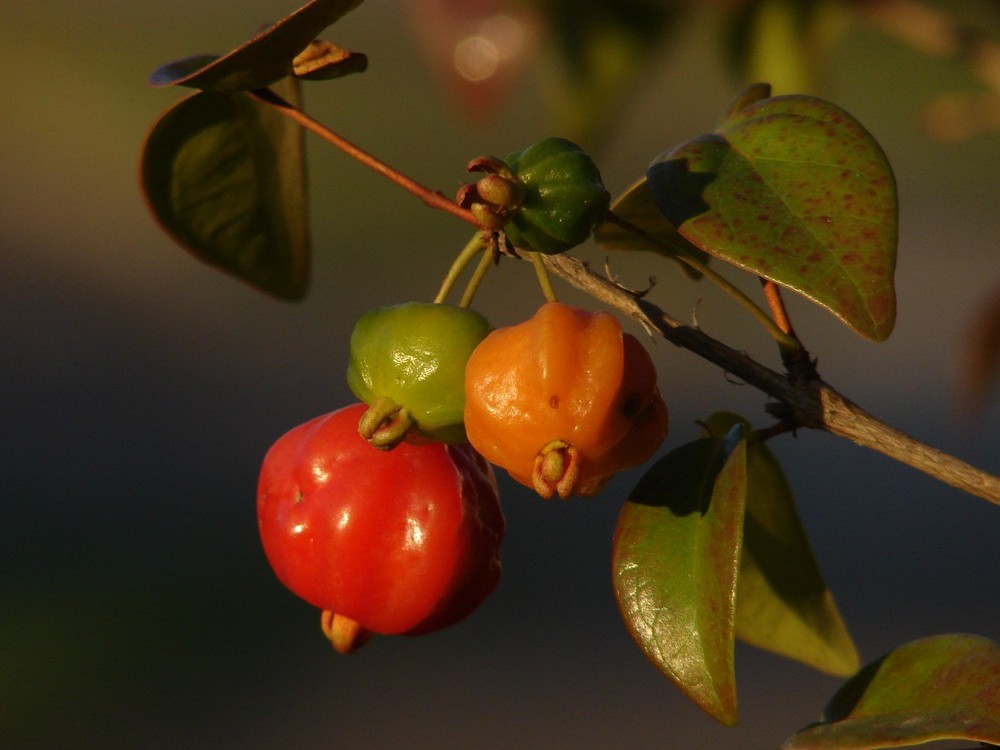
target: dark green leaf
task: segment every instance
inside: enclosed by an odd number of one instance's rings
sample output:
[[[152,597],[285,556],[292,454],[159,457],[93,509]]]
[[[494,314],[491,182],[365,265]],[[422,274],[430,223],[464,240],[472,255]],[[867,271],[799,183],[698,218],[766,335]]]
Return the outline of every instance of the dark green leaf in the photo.
[[[681,446],[660,459],[639,482],[621,511],[615,533],[613,555],[613,576],[616,598],[627,628],[648,659],[704,711],[725,725],[734,725],[738,719],[734,667],[734,628],[736,583],[741,543],[746,487],[746,451],[741,429],[737,428],[726,439],[706,438]]]
[[[939,740],[961,740],[1000,745],[1000,647],[992,641],[979,636],[964,634],[946,634],[910,642],[864,668],[842,686],[828,705],[822,721],[796,734],[783,745],[786,750],[866,750],[914,745]]]
[[[839,675],[849,675],[859,668],[859,657],[829,590],[825,584],[798,514],[791,488],[777,459],[765,443],[751,440],[747,449],[747,498],[742,554],[737,597],[736,634],[743,641],[802,662],[822,671]],[[748,422],[733,414],[717,412],[705,422],[710,435],[721,436],[727,434],[734,424],[741,424],[749,435],[752,429]]]
[[[796,291],[832,312],[855,331],[874,340],[885,340],[894,326],[896,307],[894,284],[897,232],[897,205],[894,177],[886,157],[870,134],[849,114],[827,102],[807,96],[785,96],[760,100],[724,121],[717,132],[696,138],[657,159],[646,172],[658,206],[684,237],[708,253]]]
[[[300,299],[308,287],[309,252],[303,138],[300,128],[271,107],[243,93],[199,92],[179,102],[164,114],[151,131],[142,156],[141,182],[149,208],[164,230],[199,259],[282,299]],[[290,79],[275,87],[287,100],[298,102],[298,85]]]
[[[656,205],[646,179],[642,178],[615,200],[611,207],[611,214],[640,231],[632,231],[620,222],[606,221],[599,225],[593,237],[603,249],[611,251],[629,251],[642,250],[655,252],[669,257],[686,256],[693,257],[703,263],[708,262],[708,256],[681,236],[673,225],[665,218]],[[700,278],[701,273],[681,262],[682,269],[692,278]]]
[[[188,58],[161,66],[150,76],[150,83],[155,86],[183,85],[204,90],[226,91],[251,90],[264,88],[293,74],[293,62],[323,30],[360,5],[363,0],[313,0],[275,24],[266,28],[242,45],[224,56],[216,58],[204,55]]]

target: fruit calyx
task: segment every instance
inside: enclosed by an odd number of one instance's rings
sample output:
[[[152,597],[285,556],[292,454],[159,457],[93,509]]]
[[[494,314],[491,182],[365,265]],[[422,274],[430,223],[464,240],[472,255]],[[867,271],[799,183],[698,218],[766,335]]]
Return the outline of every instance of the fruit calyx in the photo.
[[[413,425],[412,419],[406,409],[391,399],[383,396],[374,401],[359,419],[358,426],[358,432],[366,441],[374,447],[381,450],[390,450],[404,440]]]
[[[579,478],[581,458],[579,450],[571,444],[563,440],[552,440],[536,455],[532,472],[532,486],[541,497],[549,499],[556,495],[563,499],[569,498],[573,493]]]
[[[331,642],[335,650],[341,654],[347,654],[357,650],[367,643],[371,636],[371,632],[358,622],[343,615],[337,614],[329,610],[323,610],[321,614],[321,628],[324,634]]]
[[[456,196],[456,202],[463,208],[468,209],[485,229],[496,232],[503,228],[521,205],[526,195],[526,188],[507,166],[505,162],[496,157],[485,156],[472,159],[465,168],[470,172],[484,172],[485,176],[474,183],[462,185]]]

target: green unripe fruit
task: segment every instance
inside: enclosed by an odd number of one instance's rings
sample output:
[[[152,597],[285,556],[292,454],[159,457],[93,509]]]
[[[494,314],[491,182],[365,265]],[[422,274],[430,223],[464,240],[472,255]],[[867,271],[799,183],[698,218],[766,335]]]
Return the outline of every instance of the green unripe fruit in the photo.
[[[465,365],[473,350],[492,329],[488,321],[476,311],[447,304],[411,302],[371,310],[359,319],[351,335],[347,380],[352,393],[371,407],[359,423],[359,432],[376,447],[391,448],[403,439],[461,443],[466,441],[463,419]]]
[[[525,188],[523,199],[505,227],[506,235],[516,247],[546,254],[559,254],[585,241],[608,212],[611,197],[603,184],[599,170],[590,157],[575,144],[563,138],[548,138],[520,152],[509,155],[505,161],[510,170]]]

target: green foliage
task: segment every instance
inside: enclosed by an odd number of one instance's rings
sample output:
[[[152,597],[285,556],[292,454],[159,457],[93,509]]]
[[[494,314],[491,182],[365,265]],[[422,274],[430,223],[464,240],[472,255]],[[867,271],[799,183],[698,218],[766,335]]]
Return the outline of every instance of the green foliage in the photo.
[[[858,655],[814,559],[788,484],[778,461],[745,419],[720,411],[703,424],[708,437],[680,446],[658,461],[639,482],[622,509],[616,530],[613,557],[615,591],[625,623],[647,658],[700,707],[722,723],[735,724],[737,713],[733,651],[735,637],[832,674],[847,675],[858,669]]]
[[[859,667],[858,654],[821,574],[796,508],[793,494],[781,465],[764,441],[751,439],[747,447],[747,500],[737,594],[736,635],[743,641],[799,661],[824,672],[847,676]],[[704,426],[710,435],[722,438],[738,423],[751,436],[752,428],[747,421],[733,414],[720,412],[707,419]]]
[[[442,288],[445,292],[475,254],[482,256],[468,288],[472,292],[506,247],[497,231],[503,226],[514,245],[545,254],[560,253],[591,237],[606,251],[648,250],[678,260],[691,279],[707,278],[734,296],[742,294],[715,272],[721,262],[798,292],[870,340],[883,341],[894,329],[897,202],[892,169],[877,142],[851,115],[823,99],[802,95],[771,97],[769,84],[754,84],[740,94],[715,130],[666,151],[612,205],[595,162],[571,141],[552,137],[507,158],[506,166],[490,156],[469,162],[490,173],[446,209],[477,225],[477,238],[466,247]],[[646,657],[705,712],[727,726],[738,719],[734,657],[735,638],[835,675],[847,675],[858,669],[859,655],[815,561],[786,476],[763,436],[741,417],[721,411],[704,422],[705,436],[670,451],[649,469],[621,508],[613,545],[613,584],[624,623]],[[164,65],[151,76],[152,85],[202,89],[168,109],[150,132],[142,157],[141,182],[150,210],[166,232],[201,260],[281,299],[300,299],[307,291],[310,256],[299,80],[328,80],[365,69],[366,58],[314,39],[319,32],[361,4],[361,0],[313,0],[225,56],[199,55]],[[974,636],[942,636],[906,645],[855,674],[833,698],[822,721],[788,740],[787,749],[889,747],[946,738],[1000,741],[1000,648]],[[562,21],[555,34],[560,55],[578,67],[575,125],[608,101],[667,26],[674,12],[641,0],[581,6],[552,0],[541,8]],[[440,384],[386,368],[365,380],[361,361],[352,361],[351,388],[363,399],[418,413],[401,395],[417,394],[424,438],[461,440],[461,399],[440,396]],[[819,12],[829,4],[754,0],[741,11],[754,24],[737,43],[759,56],[778,38],[796,59],[810,56],[801,32],[826,28]],[[367,330],[361,323],[368,348],[362,359],[412,362],[435,353],[410,327],[398,338]],[[448,201],[325,131],[328,140],[438,208]],[[771,317],[744,298],[745,306],[765,319],[791,371],[792,355],[808,356],[790,331],[780,328],[781,305],[771,300]],[[447,334],[437,342],[472,349],[488,328],[483,318],[470,341]],[[810,364],[787,377],[819,378]],[[450,388],[464,376],[464,366],[450,373]],[[996,353],[996,331],[982,348]],[[650,365],[648,387],[655,390],[655,373]],[[444,306],[426,305],[436,316]]]
[[[158,121],[148,136],[141,162],[141,184],[153,215],[167,233],[201,260],[241,279],[262,291],[289,300],[302,298],[308,286],[310,245],[308,233],[303,135],[301,129],[268,105],[240,93],[204,91],[192,95],[172,107]],[[290,78],[274,88],[294,103],[298,100],[297,83]]]
[[[274,105],[297,107],[301,99],[296,80],[326,80],[365,70],[367,58],[314,39],[321,31],[361,4],[362,0],[313,0],[224,56],[197,55],[163,65],[149,76],[153,86],[181,85],[203,90],[168,109],[150,132],[142,154],[141,183],[149,208],[166,232],[198,258],[271,295],[288,300],[301,299],[307,291],[310,259],[303,135],[300,127],[281,115]],[[255,99],[241,92],[260,91]]]
[[[965,634],[947,634],[925,638],[905,644],[864,668],[842,686],[827,705],[822,721],[800,732],[785,743],[784,750],[866,750],[914,745],[937,740],[964,740],[1000,745],[1000,645],[983,637]]]
[[[893,281],[897,235],[897,205],[892,169],[878,144],[853,117],[832,104],[816,98],[798,95],[763,99],[726,118],[715,132],[698,137],[666,152],[650,166],[647,176],[659,208],[686,239],[710,254],[802,294],[834,314],[859,333],[878,342],[888,337],[895,322],[896,305]]]
[[[615,594],[626,626],[647,658],[704,711],[723,724],[734,725],[737,721],[734,650],[737,572],[742,541],[747,482],[746,443],[739,425],[725,438],[706,438],[678,447],[656,462],[632,491],[620,514],[615,531],[613,554],[613,578]]]

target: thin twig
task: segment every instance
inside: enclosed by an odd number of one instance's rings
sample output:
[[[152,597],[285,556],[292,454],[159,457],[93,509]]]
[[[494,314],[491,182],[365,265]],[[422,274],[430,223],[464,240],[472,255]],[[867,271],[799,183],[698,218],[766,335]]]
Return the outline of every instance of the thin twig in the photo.
[[[248,92],[250,96],[273,107],[282,114],[358,161],[419,198],[428,206],[447,212],[472,225],[481,228],[477,219],[468,211],[462,208],[441,193],[433,190],[415,181],[386,164],[371,154],[358,147],[282,98],[269,89]]]
[[[794,425],[824,430],[899,461],[943,482],[1000,506],[1000,478],[978,469],[963,461],[929,446],[887,425],[866,412],[819,378],[794,380],[765,366],[709,336],[699,329],[681,323],[656,306],[643,299],[636,299],[577,259],[564,255],[546,256],[545,261],[551,272],[597,299],[640,322],[646,328],[655,330],[665,339],[694,353],[770,396],[783,406],[782,418]]]
[[[697,271],[727,294],[750,314],[778,344],[782,351],[801,348],[798,340],[788,334],[768,316],[766,312],[737,287],[727,279],[699,260],[687,254],[665,241],[653,235],[631,222],[609,211],[606,217],[606,221],[665,251],[679,263]]]
[[[466,245],[454,260],[445,277],[434,300],[435,303],[443,303],[454,287],[459,277],[476,255],[486,252],[487,244],[481,232],[476,232]]]

